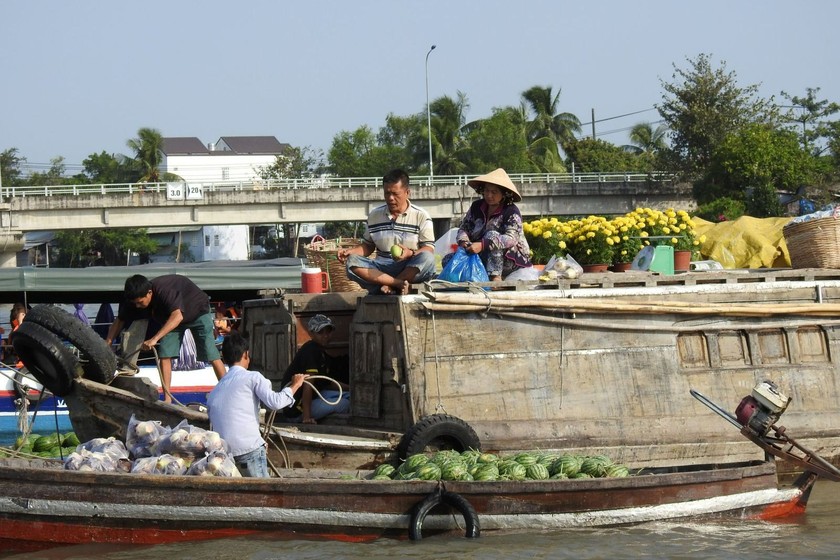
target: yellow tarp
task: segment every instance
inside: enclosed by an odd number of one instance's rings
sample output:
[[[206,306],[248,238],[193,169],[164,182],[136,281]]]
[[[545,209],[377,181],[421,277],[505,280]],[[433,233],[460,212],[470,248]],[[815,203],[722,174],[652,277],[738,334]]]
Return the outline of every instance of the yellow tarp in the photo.
[[[705,235],[706,239],[701,248],[702,258],[720,262],[724,268],[782,268],[792,266],[783,234],[783,227],[792,219],[788,217],[770,218],[756,218],[744,216],[735,220],[716,223],[706,221],[699,218],[693,218],[697,235]]]

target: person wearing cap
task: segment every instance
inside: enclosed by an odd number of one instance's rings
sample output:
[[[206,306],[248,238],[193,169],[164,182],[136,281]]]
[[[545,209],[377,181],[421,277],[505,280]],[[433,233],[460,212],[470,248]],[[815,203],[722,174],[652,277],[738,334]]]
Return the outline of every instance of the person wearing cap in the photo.
[[[434,233],[432,220],[427,211],[410,203],[409,176],[402,170],[396,169],[383,176],[385,204],[375,208],[369,213],[362,244],[352,248],[340,250],[337,255],[339,262],[346,263],[348,278],[356,282],[371,293],[396,294],[407,294],[410,283],[421,283],[431,278],[435,272]],[[375,251],[377,255],[372,259],[368,257]]]
[[[523,225],[521,213],[515,203],[521,201],[521,196],[504,169],[498,168],[490,173],[473,178],[467,182],[482,198],[473,202],[462,220],[456,235],[457,244],[469,253],[479,254],[491,281],[500,281],[517,270],[531,267],[530,249],[523,232]],[[443,258],[444,267],[452,257],[452,253]]]
[[[295,374],[302,373],[324,376],[333,379],[341,385],[340,399],[336,384],[327,379],[313,379],[311,382],[323,398],[318,397],[310,384],[304,385],[299,402],[299,415],[294,414],[294,408],[287,409],[286,414],[292,413],[291,419],[305,423],[315,423],[329,414],[350,412],[349,357],[345,354],[338,354],[329,346],[336,328],[330,318],[322,314],[316,314],[306,323],[311,339],[302,345],[286,370],[284,380],[289,381]]]
[[[260,432],[259,413],[261,404],[269,409],[276,410],[291,406],[295,401],[294,395],[303,384],[307,376],[303,374],[293,376],[289,384],[280,391],[273,391],[271,381],[259,372],[248,369],[251,360],[249,342],[239,331],[232,331],[222,342],[222,356],[229,369],[209,394],[207,399],[208,413],[212,429],[218,433],[230,447],[230,452],[239,471],[245,477],[269,477],[265,442]]]

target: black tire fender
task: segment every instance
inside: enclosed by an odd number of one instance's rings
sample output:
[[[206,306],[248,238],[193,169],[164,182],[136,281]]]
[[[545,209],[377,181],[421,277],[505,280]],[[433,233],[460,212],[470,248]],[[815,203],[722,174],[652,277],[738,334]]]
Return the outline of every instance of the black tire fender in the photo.
[[[23,322],[30,322],[38,324],[74,346],[78,350],[84,378],[101,383],[110,383],[114,376],[117,368],[117,361],[116,356],[112,350],[92,327],[83,323],[77,318],[68,312],[58,307],[46,304],[35,306],[27,312]]]
[[[425,519],[431,510],[440,505],[446,505],[458,511],[464,518],[466,525],[465,538],[478,538],[480,534],[480,524],[478,515],[472,505],[462,496],[454,492],[438,489],[416,505],[412,512],[409,527],[409,536],[411,540],[422,540],[422,526]]]
[[[48,389],[44,388],[43,392],[36,387],[30,386],[24,383],[25,378],[22,371],[17,371],[13,381],[16,394],[21,398],[26,398],[30,405],[37,404],[41,399],[45,400],[53,396],[51,392]]]
[[[404,459],[414,454],[424,452],[428,446],[434,444],[443,449],[453,449],[461,452],[471,449],[480,450],[480,441],[476,433],[468,423],[457,417],[445,414],[434,414],[422,418],[407,430],[401,439],[397,448],[399,459]]]
[[[55,395],[60,397],[68,394],[73,386],[78,360],[72,350],[64,345],[63,341],[55,334],[38,324],[24,320],[16,330],[11,333],[10,340],[18,357],[33,376],[45,387]]]

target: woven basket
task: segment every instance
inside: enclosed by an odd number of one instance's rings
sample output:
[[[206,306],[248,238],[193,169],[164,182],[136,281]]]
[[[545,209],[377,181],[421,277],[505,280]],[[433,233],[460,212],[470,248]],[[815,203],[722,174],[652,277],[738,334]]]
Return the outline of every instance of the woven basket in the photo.
[[[335,292],[363,291],[360,285],[348,278],[345,265],[337,260],[338,250],[351,248],[360,245],[361,240],[352,238],[325,239],[320,236],[315,236],[310,243],[304,246],[304,251],[310,266],[319,268],[327,273],[329,282],[328,291]]]
[[[840,219],[832,217],[825,217],[799,223],[789,224],[783,228],[783,233],[790,256],[792,268],[840,268]]]

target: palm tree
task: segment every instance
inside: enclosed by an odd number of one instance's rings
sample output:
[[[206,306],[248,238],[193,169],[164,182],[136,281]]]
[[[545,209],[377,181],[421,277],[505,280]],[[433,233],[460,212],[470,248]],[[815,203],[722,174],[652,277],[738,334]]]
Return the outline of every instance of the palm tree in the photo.
[[[158,130],[144,127],[138,130],[138,138],[127,140],[127,146],[135,152],[135,159],[141,167],[143,174],[139,180],[141,182],[160,182],[162,178],[159,170],[163,157],[163,138],[161,134]]]
[[[465,169],[465,156],[467,149],[467,143],[464,133],[465,115],[469,105],[466,95],[459,91],[455,100],[446,95],[433,101],[430,106],[431,117],[433,161],[437,172],[444,175],[462,173]]]
[[[665,138],[668,129],[666,125],[661,124],[654,129],[652,123],[639,123],[633,126],[629,135],[631,144],[623,146],[623,150],[637,154],[645,154],[656,155],[667,147]]]
[[[523,99],[535,117],[529,122],[528,131],[529,144],[541,138],[548,138],[562,146],[568,144],[576,138],[573,134],[581,132],[581,123],[575,115],[566,112],[558,113],[560,90],[552,96],[552,87],[534,86],[522,93]]]

